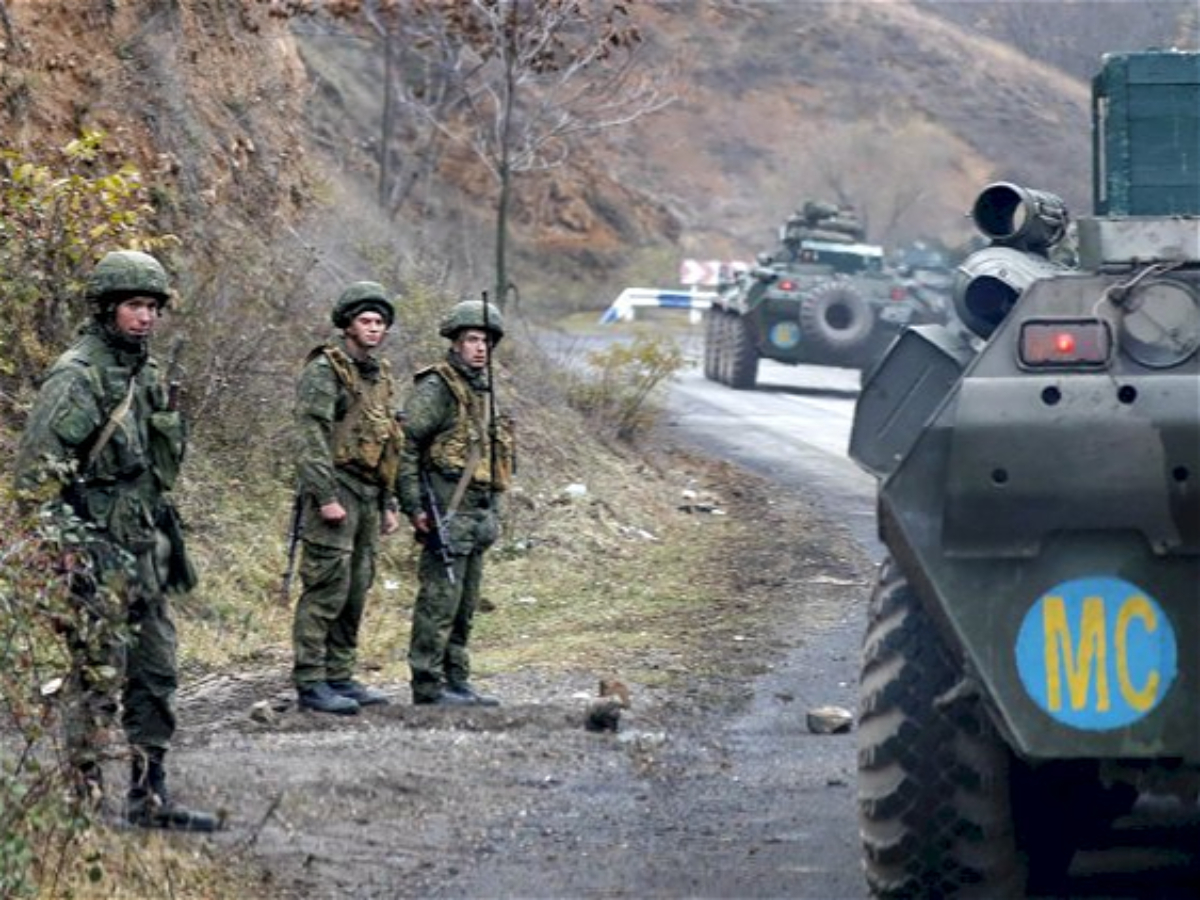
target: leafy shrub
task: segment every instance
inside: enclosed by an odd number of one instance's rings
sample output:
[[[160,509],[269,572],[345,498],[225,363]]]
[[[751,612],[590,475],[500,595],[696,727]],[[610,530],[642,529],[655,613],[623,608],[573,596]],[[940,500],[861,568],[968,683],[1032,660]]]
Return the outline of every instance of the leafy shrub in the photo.
[[[0,554],[0,774],[0,897],[30,896],[57,880],[61,867],[76,864],[78,841],[91,824],[93,798],[79,791],[56,725],[59,701],[70,701],[71,687],[84,679],[114,687],[117,670],[69,650],[68,640],[97,644],[124,641],[126,628],[112,593],[98,586],[87,605],[71,596],[71,585],[90,575],[89,535],[78,520],[10,511],[5,520],[16,524]],[[94,863],[88,876],[98,880],[104,872]]]
[[[37,376],[58,354],[85,312],[78,300],[88,269],[106,252],[117,249],[159,250],[175,242],[171,236],[154,236],[148,224],[153,211],[138,169],[127,163],[108,164],[104,132],[87,131],[58,151],[55,159],[47,162],[31,160],[11,148],[0,150],[0,290],[4,313],[0,318],[0,388],[9,391]]]
[[[688,365],[682,350],[674,340],[655,336],[638,335],[631,343],[618,342],[605,349],[589,353],[587,359],[593,371],[577,378],[569,393],[570,403],[585,415],[612,430],[620,440],[630,441],[653,424],[658,410],[651,402],[655,391]]]

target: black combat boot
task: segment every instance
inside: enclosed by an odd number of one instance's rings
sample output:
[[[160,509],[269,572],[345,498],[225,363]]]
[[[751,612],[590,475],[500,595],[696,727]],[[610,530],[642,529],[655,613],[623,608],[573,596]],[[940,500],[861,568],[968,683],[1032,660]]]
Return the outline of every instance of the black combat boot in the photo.
[[[221,824],[217,817],[205,812],[189,809],[173,802],[166,787],[163,750],[135,748],[132,762],[130,788],[127,799],[126,818],[131,824],[141,827],[196,832],[212,832],[218,830]]]
[[[501,705],[499,699],[479,693],[469,682],[451,682],[446,685],[444,693],[464,698],[472,705],[493,707]]]
[[[298,701],[300,709],[307,709],[315,711],[343,715],[357,715],[360,711],[360,703],[351,696],[347,696],[337,692],[324,681],[310,685],[298,686]]]
[[[433,689],[426,688],[420,691],[414,689],[413,696],[413,704],[420,705],[451,707],[457,707],[476,706],[475,701],[470,697],[463,694],[452,692],[444,688],[438,687]]]
[[[332,691],[341,696],[355,701],[360,706],[377,705],[385,705],[389,703],[389,699],[383,692],[352,679],[344,680],[330,680],[327,685]]]

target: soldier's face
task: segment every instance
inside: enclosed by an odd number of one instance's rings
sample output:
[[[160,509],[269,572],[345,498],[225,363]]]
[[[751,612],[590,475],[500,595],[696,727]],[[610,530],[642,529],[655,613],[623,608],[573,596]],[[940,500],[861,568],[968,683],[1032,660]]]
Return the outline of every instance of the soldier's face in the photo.
[[[365,311],[358,314],[345,329],[345,336],[348,342],[364,351],[369,351],[379,346],[383,341],[387,333],[388,327],[386,321],[382,315],[373,311]]]
[[[482,369],[487,362],[490,343],[487,333],[480,329],[466,329],[461,331],[454,342],[453,347],[459,356],[467,366],[476,369]]]
[[[156,298],[135,296],[123,301],[116,306],[114,315],[115,327],[125,337],[143,341],[149,337],[160,315],[159,302]]]

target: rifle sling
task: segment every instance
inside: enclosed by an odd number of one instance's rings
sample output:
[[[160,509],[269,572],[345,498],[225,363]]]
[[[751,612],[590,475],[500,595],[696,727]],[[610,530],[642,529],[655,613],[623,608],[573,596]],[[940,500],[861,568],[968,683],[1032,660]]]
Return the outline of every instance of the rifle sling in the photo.
[[[104,426],[97,439],[88,452],[84,471],[89,472],[102,451],[119,426],[121,421],[127,414],[132,404],[135,391],[136,375],[130,378],[128,390],[124,398],[110,416]]]
[[[462,473],[456,486],[445,514],[447,520],[454,515],[464,496],[482,457],[482,450],[478,441],[473,441]],[[489,417],[489,410],[485,406],[481,418],[481,434],[486,434]]]

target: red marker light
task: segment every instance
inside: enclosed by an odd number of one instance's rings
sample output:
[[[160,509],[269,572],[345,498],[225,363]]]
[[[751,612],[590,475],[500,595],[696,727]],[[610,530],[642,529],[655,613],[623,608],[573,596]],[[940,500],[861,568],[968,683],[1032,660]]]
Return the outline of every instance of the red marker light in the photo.
[[[796,283],[790,280],[783,280],[779,282],[779,289],[786,291],[791,291],[796,289]]]
[[[1024,367],[1069,369],[1076,368],[1104,368],[1108,363],[1112,347],[1112,340],[1108,325],[1099,319],[1092,318],[1064,319],[1033,319],[1021,323],[1019,350],[1019,360]]]
[[[890,299],[894,301],[903,301],[907,297],[907,292],[903,287],[893,286],[890,292]]]
[[[1057,352],[1062,355],[1071,355],[1075,352],[1076,346],[1076,341],[1074,336],[1068,332],[1061,332],[1054,337],[1054,345]]]

